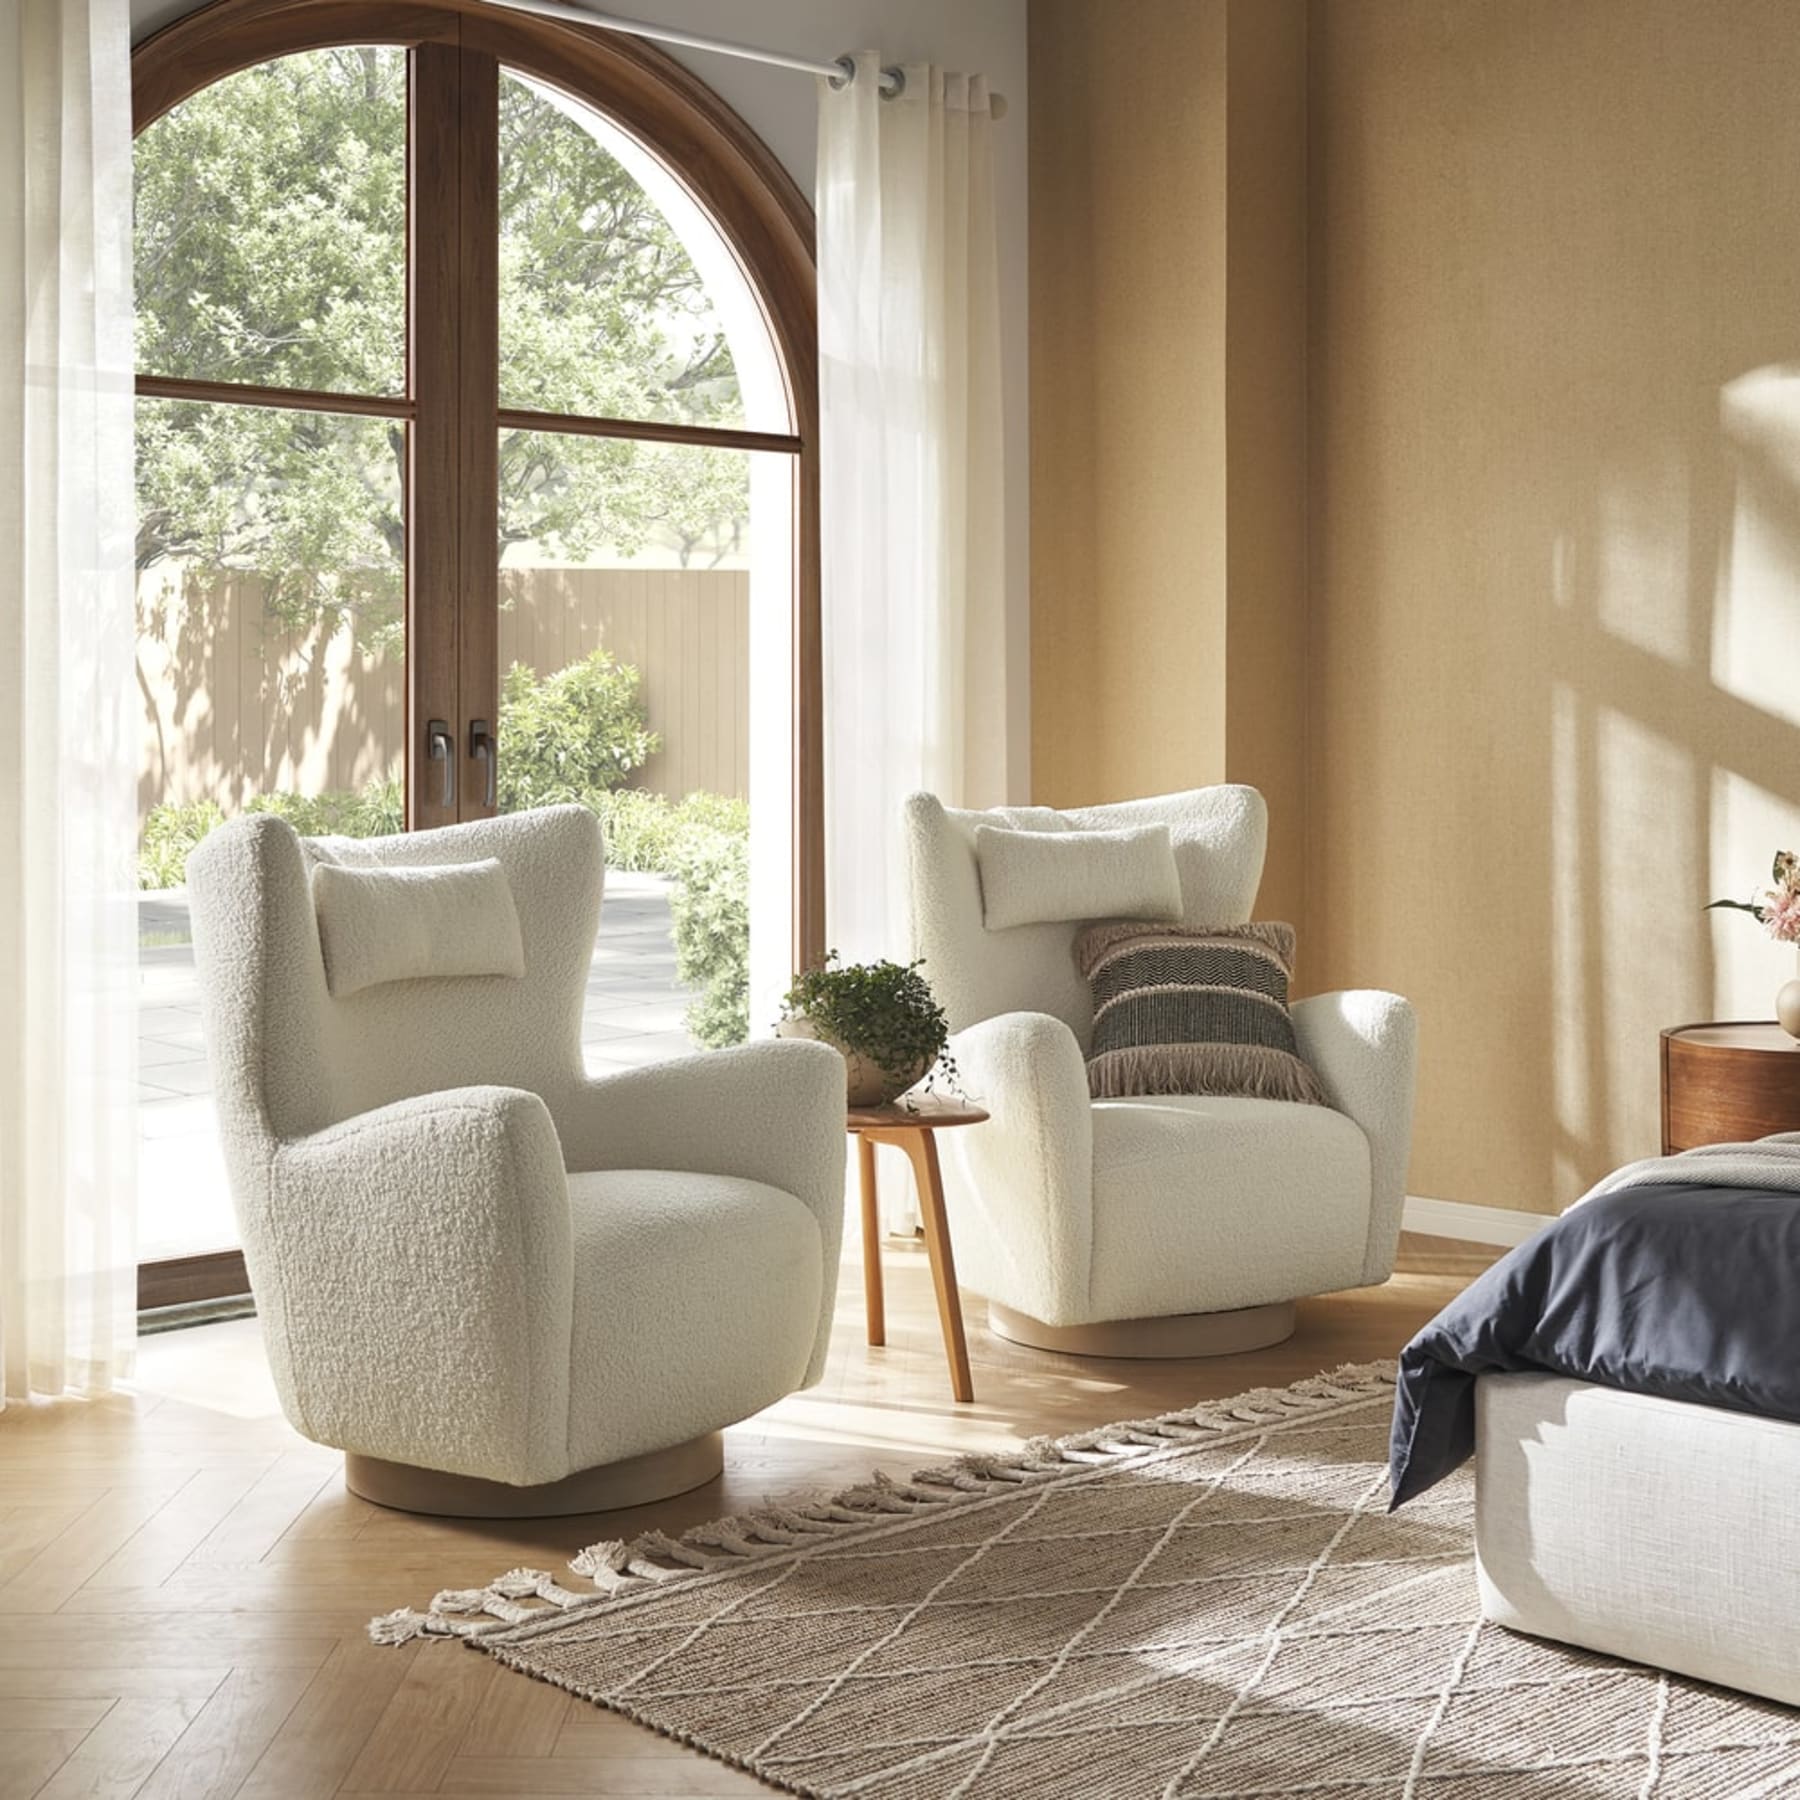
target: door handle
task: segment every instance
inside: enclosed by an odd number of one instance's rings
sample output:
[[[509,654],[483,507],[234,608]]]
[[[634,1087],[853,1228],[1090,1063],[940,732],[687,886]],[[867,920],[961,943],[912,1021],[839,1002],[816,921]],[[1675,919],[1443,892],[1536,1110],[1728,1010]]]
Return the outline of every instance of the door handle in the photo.
[[[469,755],[485,764],[484,790],[484,806],[491,811],[497,807],[497,779],[498,747],[497,740],[485,719],[471,720],[469,731]]]
[[[426,739],[428,756],[431,761],[441,764],[441,807],[446,810],[453,810],[455,803],[455,770],[454,739],[448,723],[440,718],[428,721]]]

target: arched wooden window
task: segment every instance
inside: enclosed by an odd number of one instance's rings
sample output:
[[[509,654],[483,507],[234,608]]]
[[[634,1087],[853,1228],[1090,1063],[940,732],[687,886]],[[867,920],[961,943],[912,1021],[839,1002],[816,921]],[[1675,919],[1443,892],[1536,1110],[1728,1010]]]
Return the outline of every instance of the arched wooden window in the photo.
[[[168,452],[147,486],[140,449],[140,546],[145,567],[190,567],[200,540],[226,575],[203,682],[186,614],[163,631],[166,672],[188,683],[154,728],[163,770],[199,756],[240,805],[259,795],[229,760],[333,769],[328,788],[368,794],[371,817],[421,828],[484,815],[509,801],[491,759],[506,662],[528,625],[517,605],[520,545],[580,610],[582,546],[598,532],[647,535],[718,561],[750,501],[782,542],[750,577],[752,617],[779,618],[753,665],[751,708],[781,706],[780,756],[766,758],[752,816],[775,832],[780,906],[795,967],[822,949],[823,893],[815,278],[810,207],[762,142],[694,74],[647,43],[468,0],[213,0],[139,45],[133,56],[135,130],[185,133],[156,160],[163,210],[139,203],[140,399],[147,433]],[[254,180],[223,190],[200,96],[255,74],[265,80],[233,115],[325,164],[320,182],[259,219]],[[260,612],[288,632],[279,679],[261,670],[261,710],[230,693],[230,613],[253,584]],[[583,354],[605,306],[570,314],[585,257],[600,284],[659,271],[661,300],[614,307],[616,329],[639,334],[637,359]],[[545,217],[548,176],[586,157],[617,216]],[[302,91],[360,107],[354,155],[337,159],[326,121],[303,116]],[[247,471],[216,514],[199,505],[211,468]],[[159,1301],[234,1290],[216,1275],[156,1290]],[[203,255],[180,238],[196,206],[213,224]],[[222,540],[258,539],[241,578]],[[698,671],[692,705],[704,709],[717,677]],[[310,256],[303,305],[285,273]]]

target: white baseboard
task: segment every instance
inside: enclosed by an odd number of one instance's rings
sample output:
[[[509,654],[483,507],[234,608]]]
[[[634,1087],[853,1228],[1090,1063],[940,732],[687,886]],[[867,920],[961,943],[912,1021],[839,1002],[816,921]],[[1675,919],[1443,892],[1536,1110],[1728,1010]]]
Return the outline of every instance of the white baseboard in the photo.
[[[1525,1241],[1549,1221],[1547,1215],[1408,1194],[1404,1202],[1403,1227],[1408,1232],[1511,1248]]]

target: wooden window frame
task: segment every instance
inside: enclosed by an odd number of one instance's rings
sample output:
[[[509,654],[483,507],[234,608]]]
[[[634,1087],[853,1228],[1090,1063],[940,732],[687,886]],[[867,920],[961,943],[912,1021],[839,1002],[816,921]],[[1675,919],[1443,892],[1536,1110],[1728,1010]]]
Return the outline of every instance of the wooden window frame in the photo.
[[[134,134],[219,79],[274,58],[316,49],[375,44],[415,50],[409,92],[407,392],[399,397],[341,394],[149,375],[137,378],[140,395],[396,419],[407,423],[411,505],[407,536],[407,717],[409,826],[450,822],[425,789],[421,736],[426,718],[454,717],[459,744],[467,745],[466,696],[497,690],[496,646],[485,624],[498,595],[491,518],[496,501],[468,463],[451,479],[445,473],[473,441],[473,424],[787,454],[793,458],[793,958],[796,969],[817,961],[824,948],[823,773],[816,266],[811,206],[769,149],[717,95],[675,59],[644,41],[469,0],[211,0],[136,46],[132,60]],[[654,151],[711,217],[760,305],[786,389],[789,431],[773,432],[504,409],[466,373],[498,358],[464,356],[427,305],[435,284],[453,280],[478,294],[496,292],[498,247],[492,90],[498,65],[519,69],[593,107]],[[242,1252],[231,1251],[141,1265],[140,1307],[186,1303],[247,1292]],[[451,82],[462,106],[455,143],[444,141]],[[497,306],[456,309],[497,331]],[[458,793],[479,793],[466,753]],[[419,113],[419,88],[438,83],[433,105]],[[421,116],[438,125],[439,138],[422,143]]]

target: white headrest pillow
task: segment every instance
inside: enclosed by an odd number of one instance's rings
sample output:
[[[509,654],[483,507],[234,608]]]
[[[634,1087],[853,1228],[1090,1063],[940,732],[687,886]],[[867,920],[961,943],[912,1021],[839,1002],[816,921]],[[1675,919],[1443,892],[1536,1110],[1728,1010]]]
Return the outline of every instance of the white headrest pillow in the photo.
[[[978,824],[974,832],[986,927],[993,931],[1039,922],[1126,919],[1174,921],[1183,917],[1182,889],[1167,825],[1097,830],[1021,831]]]
[[[412,979],[481,976],[523,977],[525,970],[520,923],[502,864],[492,858],[457,865],[364,868],[321,862],[312,869],[311,886],[329,992],[337,999],[378,984]]]

